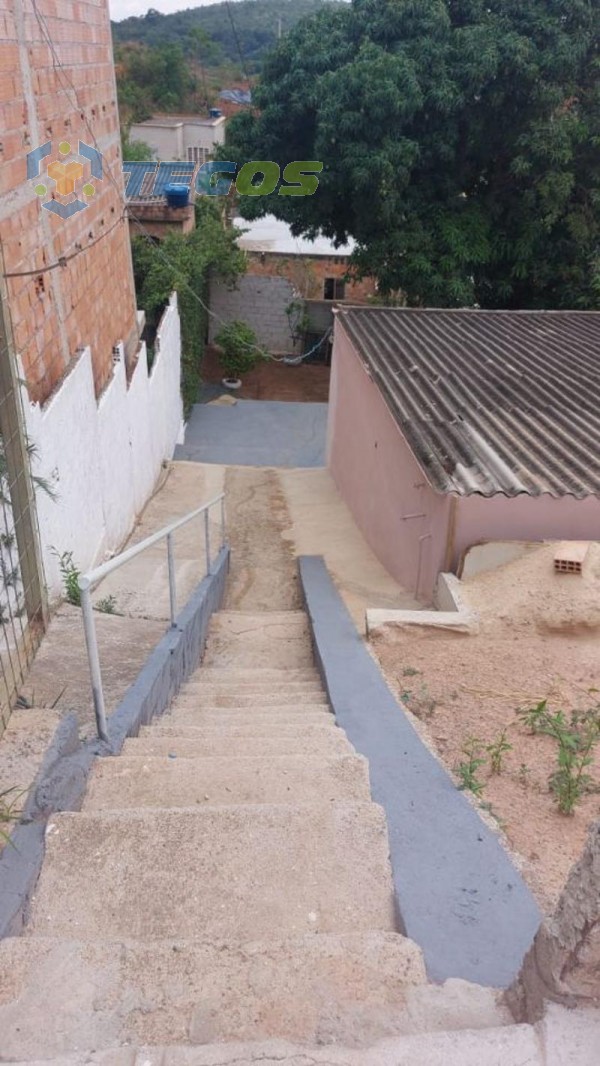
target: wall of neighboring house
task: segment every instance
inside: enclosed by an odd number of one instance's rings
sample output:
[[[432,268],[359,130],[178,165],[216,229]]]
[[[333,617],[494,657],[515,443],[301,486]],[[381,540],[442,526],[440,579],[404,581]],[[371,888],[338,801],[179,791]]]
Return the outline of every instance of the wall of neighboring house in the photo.
[[[439,571],[446,569],[456,571],[467,548],[485,541],[528,540],[597,540],[600,527],[600,497],[583,498],[521,495],[516,497],[471,495],[466,497],[441,495],[432,488],[358,354],[338,320],[335,327],[328,421],[328,464],[336,484],[370,546],[391,575],[411,593],[426,601],[431,599]]]
[[[537,497],[522,494],[516,497],[509,497],[499,494],[489,498],[474,495],[459,499],[453,538],[452,565],[454,569],[458,565],[466,550],[474,544],[489,540],[597,540],[600,535],[600,497],[592,496],[579,499],[569,496],[557,498],[547,494]]]
[[[201,164],[207,158],[212,155],[216,146],[224,143],[225,135],[225,120],[223,118],[215,124],[206,125],[195,123],[184,123],[183,136],[183,158],[188,160],[188,149],[199,148],[205,157],[196,160]]]
[[[43,268],[83,248],[82,252],[50,272],[8,278],[8,294],[13,330],[32,398],[44,403],[81,347],[90,346],[96,392],[101,393],[112,373],[112,347],[122,341],[132,345],[136,330],[135,298],[127,224],[123,215],[123,187],[118,116],[109,18],[106,0],[90,0],[79,18],[74,18],[72,0],[37,0],[35,7],[24,0],[2,5],[3,32],[0,36],[0,125],[3,148],[0,158],[0,232],[6,273],[14,274]],[[104,159],[104,179],[95,183],[95,192],[86,208],[65,221],[42,209],[32,181],[27,181],[27,153],[50,140],[57,159],[59,142],[93,142],[94,137]],[[44,164],[40,178],[52,189]],[[64,89],[70,79],[76,91]],[[54,52],[47,41],[48,35],[54,43]]]
[[[79,355],[63,385],[45,406],[24,402],[29,439],[36,445],[35,474],[45,479],[56,495],[56,501],[38,491],[40,537],[47,582],[52,599],[61,595],[61,579],[55,552],[72,551],[75,564],[84,571],[108,551],[120,545],[130,532],[136,515],[141,511],[159,477],[163,461],[171,458],[176,443],[182,439],[183,415],[180,394],[180,327],[175,294],[162,317],[156,339],[154,361],[149,371],[144,343],[129,384],[121,345],[109,385],[98,400],[95,395],[90,347]]]
[[[209,325],[209,340],[213,342],[223,323],[236,319],[244,321],[253,328],[260,344],[265,346],[271,353],[292,353],[300,350],[301,338],[293,339],[290,327],[290,318],[285,310],[296,300],[294,289],[288,280],[281,277],[258,277],[247,274],[241,277],[233,289],[220,281],[212,281],[210,285],[210,306],[212,313]]]
[[[141,141],[146,143],[152,150],[154,158],[166,161],[184,159],[183,138],[183,124],[173,125],[163,125],[157,124],[147,125],[142,123],[130,125],[130,141]]]
[[[86,0],[84,6],[63,0],[15,0],[0,4],[0,127],[3,133],[0,160],[0,243],[8,276],[6,308],[12,323],[19,373],[26,383],[24,396],[28,431],[39,455],[39,472],[57,485],[59,502],[37,495],[47,581],[53,593],[59,589],[51,549],[73,550],[76,564],[88,568],[105,550],[118,548],[158,477],[160,457],[172,454],[181,420],[178,311],[174,303],[164,323],[164,352],[148,379],[139,333],[128,227],[125,217],[120,132],[107,0]],[[85,208],[64,220],[41,206],[56,195],[56,186],[45,170],[49,161],[69,161],[78,151],[80,141],[99,149],[103,157],[103,172]],[[50,140],[52,148],[39,173],[47,191],[41,198],[27,176],[27,153]],[[59,145],[67,140],[73,151],[60,154]],[[127,385],[126,366],[130,368],[137,364]]]
[[[379,392],[338,320],[335,327],[328,419],[328,464],[336,485],[370,546],[391,575],[412,594],[425,601],[431,600],[437,575],[444,567],[451,499],[435,492],[429,485]],[[423,515],[413,519],[409,515]]]
[[[334,279],[341,283],[348,269],[348,261],[347,257],[305,256],[291,256],[273,253],[248,252],[248,273],[258,276],[271,276],[286,277],[305,299],[323,299],[325,295],[326,279]],[[376,282],[371,277],[359,280],[346,281],[344,285],[343,296],[335,294],[330,298],[358,304],[367,303],[376,292]]]

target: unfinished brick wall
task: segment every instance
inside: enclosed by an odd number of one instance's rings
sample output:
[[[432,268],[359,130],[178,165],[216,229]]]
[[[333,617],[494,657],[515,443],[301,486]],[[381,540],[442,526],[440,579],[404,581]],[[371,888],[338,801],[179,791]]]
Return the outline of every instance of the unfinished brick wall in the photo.
[[[58,383],[81,347],[91,347],[95,389],[98,396],[112,375],[114,346],[121,341],[135,347],[137,324],[128,225],[123,216],[123,187],[116,91],[107,0],[36,0],[35,9],[31,0],[0,0],[0,237],[6,274],[34,271],[31,276],[7,278],[8,298],[16,348],[20,355],[31,399],[43,403]],[[68,141],[76,153],[79,140],[97,146],[104,156],[104,175],[86,209],[63,221],[43,208],[26,173],[26,153],[50,139],[57,159],[59,142]],[[78,252],[67,264],[42,274],[42,268]]]
[[[248,256],[248,273],[257,276],[277,276],[286,278],[305,299],[322,299],[324,295],[324,283],[326,278],[334,278],[343,279],[349,270],[348,259],[344,257],[326,257],[288,256],[278,253],[266,253],[250,252]],[[360,304],[365,303],[376,293],[376,282],[372,277],[363,279],[346,281],[344,298],[345,302]]]
[[[600,821],[590,828],[588,840],[582,856],[572,869],[554,915],[543,922],[531,948],[526,957],[519,978],[507,995],[509,1005],[518,1021],[536,1021],[543,1015],[545,1001],[558,1002],[571,1007],[579,1006],[600,1007]]]

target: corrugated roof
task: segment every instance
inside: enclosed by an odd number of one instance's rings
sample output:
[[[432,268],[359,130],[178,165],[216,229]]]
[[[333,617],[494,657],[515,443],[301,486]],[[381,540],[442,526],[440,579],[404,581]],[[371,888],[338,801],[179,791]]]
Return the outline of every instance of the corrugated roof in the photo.
[[[150,202],[164,198],[165,186],[170,183],[183,184],[191,188],[197,164],[192,162],[159,162],[155,161],[143,162],[123,161],[123,172],[127,201]],[[150,164],[155,169],[149,170]]]
[[[435,489],[447,493],[515,496],[521,493],[583,496],[600,493],[600,312],[496,311],[340,308],[336,316],[358,351],[414,453]]]

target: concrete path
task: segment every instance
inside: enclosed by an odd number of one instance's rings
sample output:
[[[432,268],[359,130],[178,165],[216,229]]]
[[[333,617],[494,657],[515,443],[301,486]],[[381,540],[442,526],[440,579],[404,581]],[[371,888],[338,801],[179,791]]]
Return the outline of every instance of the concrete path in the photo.
[[[327,404],[240,400],[231,405],[199,404],[194,406],[187,425],[184,443],[177,447],[174,458],[216,464],[289,468],[311,468],[325,466]]]

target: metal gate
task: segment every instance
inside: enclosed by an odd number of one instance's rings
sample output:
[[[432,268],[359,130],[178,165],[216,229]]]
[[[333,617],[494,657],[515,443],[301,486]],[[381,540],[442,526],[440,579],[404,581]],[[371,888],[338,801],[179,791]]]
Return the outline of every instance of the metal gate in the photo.
[[[31,473],[31,449],[24,427],[24,420],[4,277],[0,275],[0,736],[4,730],[24,679],[46,626],[47,618],[47,600],[40,553],[35,498],[35,485]]]

